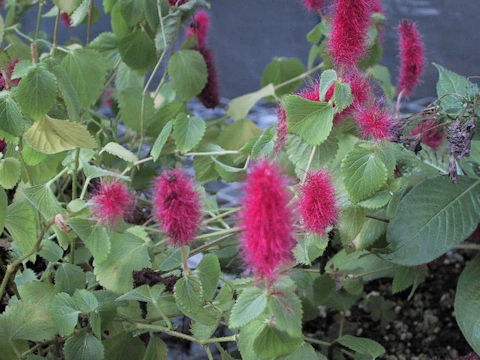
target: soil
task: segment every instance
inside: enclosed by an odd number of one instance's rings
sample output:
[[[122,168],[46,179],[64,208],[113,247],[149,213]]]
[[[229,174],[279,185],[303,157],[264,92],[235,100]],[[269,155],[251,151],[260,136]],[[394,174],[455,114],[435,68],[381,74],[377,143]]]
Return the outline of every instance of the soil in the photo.
[[[378,342],[385,347],[386,353],[380,359],[393,360],[429,360],[454,359],[470,354],[472,350],[464,338],[456,322],[454,315],[454,302],[457,280],[465,265],[473,256],[472,252],[460,251],[449,253],[428,265],[429,273],[426,279],[417,289],[412,298],[408,300],[410,289],[392,296],[391,285],[391,279],[382,279],[371,282],[364,287],[368,298],[383,298],[382,302],[386,309],[382,314],[384,319],[372,319],[367,302],[361,302],[346,313],[344,329],[342,333],[369,338]],[[306,330],[316,338],[333,341],[338,335],[339,327],[338,312],[332,311],[326,311],[324,319],[317,319],[305,324]]]

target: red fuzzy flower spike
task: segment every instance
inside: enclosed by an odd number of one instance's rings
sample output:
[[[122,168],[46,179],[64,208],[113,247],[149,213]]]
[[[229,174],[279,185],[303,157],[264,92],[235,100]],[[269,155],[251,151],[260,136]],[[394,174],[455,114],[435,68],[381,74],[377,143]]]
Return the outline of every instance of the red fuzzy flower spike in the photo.
[[[180,6],[186,3],[187,2],[189,1],[187,0],[169,0],[170,5],[173,6]]]
[[[64,12],[62,13],[61,14],[61,19],[65,27],[70,28],[72,23],[72,21],[68,13]]]
[[[276,152],[279,152],[285,144],[287,140],[287,122],[286,113],[285,109],[281,106],[280,106],[277,111],[278,120],[276,128],[277,132],[277,142],[275,146],[275,148]]]
[[[135,197],[133,193],[129,191],[127,185],[121,182],[117,179],[106,180],[101,183],[98,189],[94,194],[91,200],[93,206],[92,211],[93,216],[97,219],[100,224],[107,225],[112,227],[118,224],[120,220],[131,214],[135,201]]]
[[[371,8],[371,4],[369,0],[336,0],[336,12],[332,22],[332,30],[329,42],[329,48],[333,62],[338,66],[345,69],[356,67],[357,61],[365,56],[366,48],[366,43],[368,31],[370,23]]]
[[[198,96],[198,98],[206,108],[212,109],[219,105],[220,101],[219,84],[218,74],[216,66],[215,58],[213,52],[209,49],[205,47],[199,47],[197,49],[203,57],[205,61],[207,68],[207,82],[203,90]]]
[[[298,95],[305,99],[313,101],[320,101],[319,90],[319,83],[315,82],[308,87],[299,92]]]
[[[4,140],[0,138],[0,153],[5,153],[7,145],[7,144]]]
[[[371,8],[373,13],[379,13],[384,14],[384,11],[383,6],[381,0],[372,0]]]
[[[332,184],[330,175],[324,170],[308,174],[305,182],[301,188],[301,193],[299,201],[299,208],[303,221],[305,227],[310,231],[316,233],[321,236],[325,234],[326,228],[336,222],[338,213],[337,206],[337,201],[335,195],[335,190]]]
[[[398,27],[401,65],[398,82],[399,92],[403,92],[404,96],[409,96],[413,91],[415,87],[418,83],[423,72],[424,64],[424,45],[420,33],[417,28],[415,23],[407,20],[403,20]]]
[[[413,136],[421,134],[421,142],[427,145],[436,151],[442,145],[446,135],[444,131],[439,127],[437,123],[432,120],[427,120],[427,121],[419,125],[410,132],[408,136]]]
[[[7,73],[8,78],[9,76],[9,85],[17,86],[21,79],[22,78],[17,78],[13,79],[11,78],[14,70],[17,64],[20,60],[19,59],[15,59],[8,64]],[[5,78],[1,74],[0,81],[0,90],[4,89],[9,90],[9,89],[6,85],[6,83]]]
[[[164,171],[155,181],[154,196],[154,214],[157,221],[161,223],[162,228],[170,239],[172,244],[182,246],[192,242],[200,224],[201,210],[199,193],[193,187],[193,183],[192,179],[181,171],[181,170]]]
[[[392,126],[392,121],[390,115],[385,108],[381,101],[375,101],[371,105],[358,108],[356,113],[355,120],[360,127],[362,135],[365,137],[371,136],[375,140],[389,139]]]
[[[209,27],[210,23],[210,20],[208,12],[204,10],[199,10],[194,16],[193,21],[190,25],[186,32],[187,37],[192,35],[197,37],[198,45],[199,47],[203,47],[206,43],[208,36]]]
[[[325,4],[324,5],[324,0],[303,0],[304,5],[308,11],[313,12],[322,10]]]
[[[245,188],[244,209],[241,215],[242,241],[243,253],[245,261],[256,277],[260,279],[266,279],[271,283],[277,278],[279,268],[292,260],[291,253],[295,243],[292,212],[288,205],[290,196],[286,188],[286,181],[277,166],[264,160],[256,164],[248,176]]]

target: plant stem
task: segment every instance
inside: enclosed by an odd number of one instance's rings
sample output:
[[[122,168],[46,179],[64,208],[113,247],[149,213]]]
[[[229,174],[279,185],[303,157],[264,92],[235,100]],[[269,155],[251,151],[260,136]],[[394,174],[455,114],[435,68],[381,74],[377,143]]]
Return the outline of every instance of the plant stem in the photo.
[[[330,342],[319,340],[309,337],[305,337],[304,339],[309,342],[312,343],[324,346],[331,346],[332,344]]]
[[[142,324],[136,323],[136,328],[140,330],[147,330],[166,333],[171,336],[175,336],[176,337],[203,345],[211,343],[224,342],[234,342],[238,339],[235,335],[226,337],[213,338],[204,340],[194,338],[194,337],[175,331],[171,330],[161,326],[146,324]]]
[[[199,240],[216,236],[234,233],[239,232],[241,229],[238,227],[234,227],[234,228],[222,230],[215,232],[204,234],[200,235],[195,238],[195,240]]]
[[[401,101],[404,93],[403,89],[398,95],[397,98],[396,106],[395,111],[395,118],[398,118],[400,110]]]
[[[90,5],[89,7],[87,29],[86,45],[88,45],[90,41],[91,37],[92,28],[93,14],[94,4],[94,0],[90,0]]]
[[[463,243],[465,244],[460,244],[456,246],[455,247],[455,248],[460,249],[475,250],[479,250],[480,252],[480,244]]]
[[[72,200],[76,199],[77,197],[77,191],[78,183],[77,185],[78,178],[79,158],[80,154],[80,150],[81,149],[77,148],[75,154],[75,166],[74,170],[72,174]]]
[[[343,332],[345,320],[345,315],[343,311],[341,311],[340,314],[340,322],[339,333],[338,337],[341,338],[343,336]]]
[[[322,63],[314,67],[308,71],[295,77],[284,82],[275,86],[275,90],[290,84],[299,80],[301,80],[307,77],[323,67],[324,66],[323,61]]]
[[[305,173],[302,182],[302,184],[304,184],[306,180],[311,167],[316,150],[317,147],[315,146],[313,146],[312,151],[309,158],[307,166],[305,170]]]
[[[192,256],[203,251],[204,250],[222,241],[235,235],[233,232],[232,234],[228,234],[221,237],[203,245],[193,250],[192,251],[190,254]]]
[[[44,1],[42,0],[39,1],[39,6],[37,15],[36,26],[34,36],[34,42],[35,44],[38,38],[40,29],[42,14],[43,7],[44,5]]]
[[[54,28],[53,39],[53,46],[51,50],[51,55],[54,56],[55,56],[56,49],[58,44],[58,32],[60,20],[61,13],[60,9],[59,9],[56,16]]]
[[[221,151],[203,152],[197,152],[185,153],[184,156],[206,156],[219,155],[236,154],[240,154],[240,152],[239,151],[231,150],[225,150]]]
[[[214,360],[213,356],[212,355],[211,351],[208,345],[205,345],[204,348],[206,352],[208,359],[209,360]]]
[[[185,275],[189,275],[190,272],[188,264],[188,258],[186,252],[186,246],[181,246],[181,248],[182,262]]]
[[[0,286],[0,299],[2,299],[4,295],[8,281],[11,275],[15,273],[17,266],[34,254],[40,249],[43,238],[45,234],[50,227],[55,222],[53,218],[46,223],[39,236],[32,250],[22,256],[7,266],[6,271],[4,277]]]
[[[237,207],[223,213],[213,217],[204,221],[202,225],[206,225],[216,221],[217,220],[223,218],[240,210],[241,208],[242,207]]]

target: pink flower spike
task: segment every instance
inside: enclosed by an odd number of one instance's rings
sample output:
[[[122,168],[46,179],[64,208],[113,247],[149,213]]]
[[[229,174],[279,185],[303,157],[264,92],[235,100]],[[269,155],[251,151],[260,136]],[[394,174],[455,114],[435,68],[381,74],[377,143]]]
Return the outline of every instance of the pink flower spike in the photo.
[[[317,172],[308,174],[305,182],[301,188],[301,193],[299,201],[299,209],[302,216],[303,222],[306,229],[321,236],[325,234],[327,226],[334,224],[338,216],[337,201],[335,195],[335,190],[332,184],[330,176],[325,169]]]
[[[392,126],[392,122],[390,114],[389,115],[381,101],[375,101],[371,106],[363,106],[357,109],[355,120],[360,127],[361,132],[364,137],[372,136],[375,141],[390,138],[390,133]]]
[[[384,14],[383,4],[382,4],[381,0],[372,0],[372,6],[371,4],[372,12],[375,13],[379,13]]]
[[[155,180],[154,195],[154,215],[156,220],[161,223],[162,228],[170,239],[172,244],[179,246],[187,245],[193,241],[200,224],[201,213],[200,198],[198,192],[194,189],[192,179],[179,169],[169,171],[165,171]]]
[[[399,44],[401,63],[398,82],[398,91],[403,93],[406,97],[411,94],[418,83],[423,72],[424,64],[424,45],[420,33],[417,28],[415,23],[407,20],[403,20],[398,27],[399,39]]]
[[[257,278],[267,280],[271,283],[276,279],[281,266],[289,263],[292,259],[291,252],[295,244],[293,221],[293,214],[288,205],[291,197],[286,187],[287,180],[274,163],[263,160],[256,164],[248,175],[245,187],[244,208],[241,217],[242,236],[241,241],[245,262]]]
[[[126,184],[122,183],[117,179],[107,179],[102,182],[90,201],[93,205],[92,210],[92,214],[98,221],[101,225],[108,225],[112,227],[116,225],[127,216],[131,214],[135,201],[135,195],[129,191]]]
[[[336,0],[336,11],[332,23],[332,30],[328,44],[332,59],[335,65],[344,69],[352,68],[356,67],[358,60],[364,57],[366,50],[366,43],[368,31],[370,23],[371,9],[371,4],[369,0]]]
[[[4,140],[0,138],[0,153],[5,153],[7,145],[7,144]]]
[[[303,0],[304,5],[308,11],[312,12],[319,11],[323,9],[325,5],[324,2],[324,0]]]
[[[207,82],[203,90],[198,96],[198,98],[206,108],[212,109],[218,106],[220,102],[219,83],[218,74],[214,54],[209,48],[201,47],[197,49],[203,57],[207,66]]]
[[[62,13],[61,14],[61,19],[65,27],[70,28],[72,23],[72,21],[68,13],[64,12]]]
[[[186,3],[187,2],[189,1],[187,0],[169,0],[170,5],[173,6],[180,6]]]
[[[192,35],[196,36],[198,43],[198,47],[203,47],[205,44],[208,37],[209,28],[210,22],[210,18],[208,12],[204,10],[200,10],[194,15],[193,20],[186,32],[187,37]]]

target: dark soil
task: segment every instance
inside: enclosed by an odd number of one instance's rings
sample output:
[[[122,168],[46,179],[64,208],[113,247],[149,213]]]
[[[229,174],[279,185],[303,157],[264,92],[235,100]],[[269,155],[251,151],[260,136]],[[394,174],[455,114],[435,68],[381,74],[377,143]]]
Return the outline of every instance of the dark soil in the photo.
[[[417,289],[412,298],[408,300],[410,289],[392,296],[391,285],[391,279],[381,279],[370,283],[365,286],[366,300],[354,306],[346,315],[343,333],[358,336],[369,338],[378,342],[386,348],[386,354],[380,359],[393,360],[430,360],[453,359],[470,354],[472,350],[464,338],[456,322],[454,315],[454,305],[455,292],[458,278],[466,263],[473,257],[471,252],[459,251],[454,251],[429,264],[429,273],[426,279]],[[337,311],[327,311],[324,318],[314,320],[306,324],[309,333],[315,334],[315,338],[333,341],[338,336],[339,326],[339,316]],[[368,302],[371,298],[377,298],[375,305],[378,311],[382,304],[381,319],[372,319]]]

